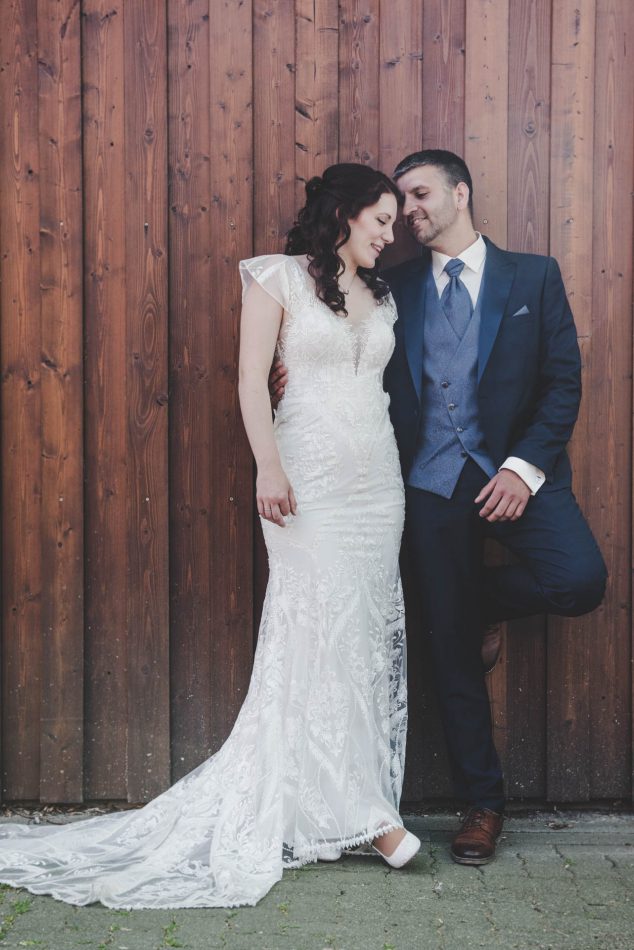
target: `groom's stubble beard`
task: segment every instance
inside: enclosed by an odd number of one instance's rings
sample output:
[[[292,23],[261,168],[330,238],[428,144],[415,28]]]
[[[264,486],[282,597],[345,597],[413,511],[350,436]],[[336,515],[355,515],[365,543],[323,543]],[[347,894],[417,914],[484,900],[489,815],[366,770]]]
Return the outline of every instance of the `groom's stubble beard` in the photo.
[[[427,246],[451,227],[457,219],[458,213],[455,207],[450,193],[448,192],[446,201],[433,218],[423,213],[414,211],[405,219],[406,228],[415,240],[422,245]],[[413,222],[417,217],[424,222],[424,230],[418,231]]]

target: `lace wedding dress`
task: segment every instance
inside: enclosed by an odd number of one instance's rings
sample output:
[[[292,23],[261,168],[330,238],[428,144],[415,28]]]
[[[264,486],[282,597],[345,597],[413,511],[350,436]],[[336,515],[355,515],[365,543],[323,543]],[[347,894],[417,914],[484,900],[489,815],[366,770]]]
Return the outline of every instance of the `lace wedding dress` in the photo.
[[[315,861],[321,846],[353,847],[401,824],[398,808],[403,776],[406,712],[404,616],[398,562],[404,503],[396,446],[388,416],[388,398],[382,387],[382,374],[393,347],[394,304],[391,297],[375,305],[358,327],[336,315],[318,299],[304,259],[273,255],[240,262],[245,290],[255,280],[285,308],[279,350],[289,370],[289,382],[275,417],[275,431],[283,465],[296,494],[299,512],[284,527],[262,522],[271,568],[250,688],[231,735],[220,751],[142,809],[115,813],[60,826],[1,824],[0,881],[79,905],[98,901],[116,909],[254,905],[281,877],[283,869]]]

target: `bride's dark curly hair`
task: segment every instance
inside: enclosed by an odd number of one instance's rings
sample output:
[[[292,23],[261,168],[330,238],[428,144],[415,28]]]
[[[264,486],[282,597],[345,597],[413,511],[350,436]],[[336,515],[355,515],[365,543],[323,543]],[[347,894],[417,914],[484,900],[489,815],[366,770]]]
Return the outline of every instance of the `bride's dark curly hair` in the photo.
[[[309,261],[308,271],[315,281],[318,297],[337,314],[347,316],[345,296],[338,286],[337,278],[346,269],[338,251],[349,239],[351,232],[349,221],[357,217],[362,210],[378,202],[382,194],[392,193],[400,206],[403,200],[399,190],[386,175],[366,165],[355,163],[339,163],[328,167],[321,176],[315,176],[306,183],[306,204],[298,213],[297,220],[287,235],[285,253],[293,256],[306,254]],[[359,267],[357,273],[369,288],[377,301],[383,299],[389,292],[388,285],[380,278],[376,265],[372,268]]]

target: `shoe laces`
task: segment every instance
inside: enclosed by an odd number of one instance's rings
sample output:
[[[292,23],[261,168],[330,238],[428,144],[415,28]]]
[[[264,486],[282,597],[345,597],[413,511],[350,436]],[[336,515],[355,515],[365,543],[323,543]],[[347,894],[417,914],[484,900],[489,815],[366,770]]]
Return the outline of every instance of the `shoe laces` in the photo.
[[[485,811],[481,809],[471,808],[467,813],[463,822],[463,830],[468,830],[481,827],[486,817]]]

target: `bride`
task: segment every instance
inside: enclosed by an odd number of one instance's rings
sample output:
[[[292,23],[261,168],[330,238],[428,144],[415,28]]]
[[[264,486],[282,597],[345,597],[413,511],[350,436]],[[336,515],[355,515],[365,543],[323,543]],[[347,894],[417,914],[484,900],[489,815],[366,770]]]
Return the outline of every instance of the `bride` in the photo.
[[[406,720],[404,612],[397,564],[404,512],[403,489],[382,374],[393,348],[394,302],[374,266],[383,247],[392,241],[399,194],[388,177],[361,164],[338,164],[307,183],[307,201],[288,237],[287,255],[267,255],[240,262],[244,290],[240,349],[240,399],[244,422],[257,465],[257,504],[268,550],[270,574],[249,691],[230,737],[216,754],[140,810],[115,813],[60,826],[2,824],[0,835],[0,881],[75,904],[95,902],[122,909],[253,905],[281,878],[283,870],[317,860],[336,860],[344,849],[368,841],[392,867],[401,867],[417,854],[421,842],[404,829],[398,810],[403,774]],[[273,423],[267,387],[268,373],[276,351],[288,370],[288,381]]]

